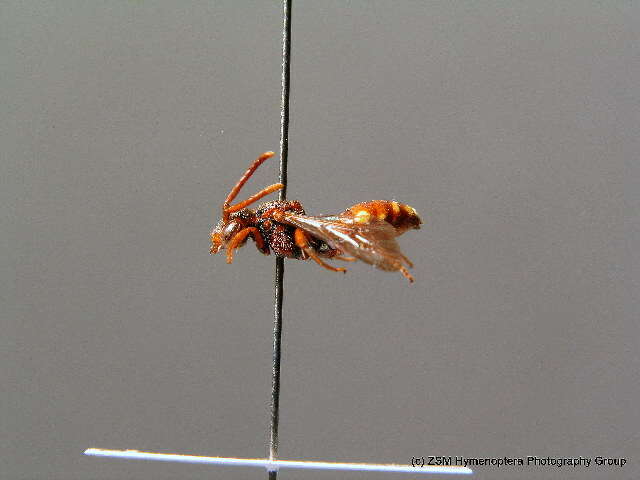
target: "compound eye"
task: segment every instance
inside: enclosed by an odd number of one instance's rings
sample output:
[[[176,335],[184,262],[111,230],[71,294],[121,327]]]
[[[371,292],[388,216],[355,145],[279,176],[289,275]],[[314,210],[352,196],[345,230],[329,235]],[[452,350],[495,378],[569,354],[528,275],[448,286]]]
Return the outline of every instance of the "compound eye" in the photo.
[[[222,232],[225,239],[226,240],[230,240],[235,234],[239,230],[240,226],[237,222],[233,221],[226,226],[225,227]]]

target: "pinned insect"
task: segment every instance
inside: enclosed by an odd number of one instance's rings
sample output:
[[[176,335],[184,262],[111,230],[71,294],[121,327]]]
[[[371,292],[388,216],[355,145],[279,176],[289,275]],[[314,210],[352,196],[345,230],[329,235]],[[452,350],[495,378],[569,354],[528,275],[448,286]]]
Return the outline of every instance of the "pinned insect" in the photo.
[[[395,238],[410,229],[419,229],[422,222],[416,211],[410,206],[393,201],[377,200],[359,203],[336,215],[316,216],[307,216],[299,201],[279,200],[262,203],[255,211],[247,207],[264,197],[283,188],[283,184],[277,183],[269,186],[241,202],[231,205],[243,186],[263,162],[273,156],[274,152],[265,152],[257,158],[232,189],[222,205],[222,218],[210,234],[212,247],[209,253],[214,254],[226,248],[227,263],[232,263],[235,249],[244,245],[249,237],[253,239],[258,250],[268,256],[272,250],[276,256],[304,260],[311,259],[328,270],[347,273],[345,268],[330,266],[322,258],[346,261],[360,260],[387,271],[399,271],[411,282],[415,281],[406,268],[414,266],[401,252]]]

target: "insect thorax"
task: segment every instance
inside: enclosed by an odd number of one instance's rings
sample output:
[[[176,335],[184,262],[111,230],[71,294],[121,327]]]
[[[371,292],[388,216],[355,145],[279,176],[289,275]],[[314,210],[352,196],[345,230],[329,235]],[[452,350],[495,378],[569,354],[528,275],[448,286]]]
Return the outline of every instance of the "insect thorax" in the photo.
[[[274,220],[273,216],[275,212],[289,212],[304,215],[304,210],[299,201],[280,200],[276,200],[260,204],[255,212],[256,218],[256,226],[260,231],[268,245],[275,255],[285,257],[298,259],[303,257],[302,251],[295,245],[294,236],[295,227],[278,222]]]

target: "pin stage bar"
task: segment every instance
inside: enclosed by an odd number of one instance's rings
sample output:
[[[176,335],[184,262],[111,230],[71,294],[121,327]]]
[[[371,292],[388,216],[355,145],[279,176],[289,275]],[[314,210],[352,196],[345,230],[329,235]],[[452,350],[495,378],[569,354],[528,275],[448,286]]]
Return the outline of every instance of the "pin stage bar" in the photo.
[[[301,461],[257,459],[230,458],[144,452],[136,450],[113,450],[90,448],[84,451],[84,455],[119,458],[187,463],[224,465],[231,466],[262,467],[272,472],[282,468],[303,469],[336,470],[407,473],[420,474],[469,474],[473,473],[470,468],[455,466],[431,466],[417,467],[389,464],[339,463],[333,462]]]

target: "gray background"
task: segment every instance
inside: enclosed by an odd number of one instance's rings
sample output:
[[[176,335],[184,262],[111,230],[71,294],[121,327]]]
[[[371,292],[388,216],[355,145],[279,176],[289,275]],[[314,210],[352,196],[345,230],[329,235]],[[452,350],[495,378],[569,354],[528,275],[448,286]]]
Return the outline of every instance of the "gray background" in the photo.
[[[629,188],[639,177],[630,164],[638,152],[638,6],[633,2],[323,2],[299,1],[294,5],[289,191],[312,214],[337,212],[354,203],[375,198],[396,199],[414,206],[424,216],[425,228],[400,238],[404,251],[415,263],[416,284],[362,264],[351,266],[348,275],[332,274],[309,262],[287,261],[282,392],[281,457],[292,459],[409,463],[411,456],[462,455],[473,457],[602,455],[628,458],[626,468],[478,468],[476,478],[638,478],[640,440],[637,270],[631,270],[640,196]],[[0,22],[2,217],[1,479],[144,479],[265,478],[264,471],[87,458],[81,451],[93,447],[263,458],[266,450],[270,388],[273,258],[261,256],[251,244],[239,252],[233,266],[208,255],[208,234],[228,190],[258,153],[279,147],[281,12],[278,2],[184,2],[139,0],[95,2],[3,2]],[[247,187],[246,195],[277,179],[276,158],[263,167]],[[369,478],[373,475],[284,471],[281,478]]]

